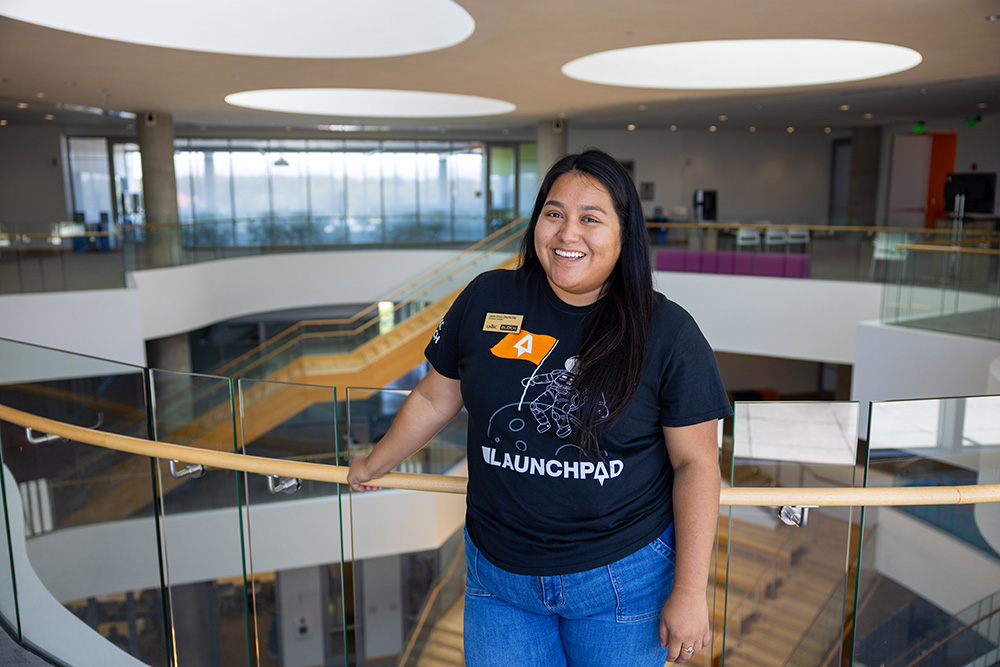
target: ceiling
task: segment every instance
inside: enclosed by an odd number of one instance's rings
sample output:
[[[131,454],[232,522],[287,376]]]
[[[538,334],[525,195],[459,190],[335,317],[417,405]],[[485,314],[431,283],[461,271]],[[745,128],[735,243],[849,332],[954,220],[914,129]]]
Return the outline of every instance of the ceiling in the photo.
[[[157,111],[173,113],[177,132],[315,132],[320,125],[375,125],[412,132],[506,133],[532,138],[537,123],[563,117],[569,125],[592,128],[637,128],[724,129],[837,129],[992,114],[1000,110],[1000,19],[1000,0],[839,0],[713,0],[705,3],[656,0],[457,0],[476,22],[475,32],[467,40],[440,51],[384,58],[318,59],[239,56],[131,44],[70,33],[0,17],[0,121],[80,128],[126,128],[129,118],[68,111],[64,105],[125,112]],[[887,42],[912,48],[923,54],[923,63],[905,72],[859,82],[764,90],[695,91],[628,88],[587,83],[567,78],[559,69],[570,60],[599,51],[667,42],[751,38],[820,38]],[[450,119],[364,119],[257,111],[228,105],[223,97],[242,90],[313,87],[405,89],[483,96],[513,102],[517,110],[505,115]],[[273,25],[272,32],[294,31],[309,16],[289,15],[287,25]]]

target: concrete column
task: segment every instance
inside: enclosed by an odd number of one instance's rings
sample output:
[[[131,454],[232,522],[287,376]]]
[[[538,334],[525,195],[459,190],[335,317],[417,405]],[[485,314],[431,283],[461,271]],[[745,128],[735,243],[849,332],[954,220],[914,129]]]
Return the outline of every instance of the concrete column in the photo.
[[[220,664],[222,652],[221,643],[222,634],[218,614],[218,603],[212,582],[200,582],[191,584],[171,586],[173,630],[173,638],[176,642],[177,664],[204,664],[209,665]]]
[[[174,128],[171,114],[149,111],[138,114],[137,131],[143,177],[143,190],[146,225],[146,268],[173,266],[181,263],[181,241],[177,200],[177,188],[174,167]]]
[[[167,397],[174,396],[188,390],[195,379],[191,374],[192,370],[191,350],[188,334],[184,333],[157,339],[146,340],[147,363],[149,368],[172,372],[157,372],[153,374],[153,388],[157,401],[162,401]],[[178,408],[174,418],[185,422],[194,418],[193,403],[187,403]]]
[[[403,613],[401,597],[403,587],[400,555],[391,555],[386,557],[367,559],[362,562],[355,562],[356,588],[357,595],[356,612],[360,631],[358,636],[360,655],[367,661],[376,662],[400,655],[406,646],[403,634]]]
[[[549,168],[568,152],[567,130],[567,123],[563,118],[538,122],[537,127],[537,156],[538,180],[540,184]]]
[[[882,127],[853,128],[851,139],[851,158],[847,209],[848,217],[848,225],[860,225],[871,226],[877,223],[877,197],[879,181],[879,172],[881,157]]]
[[[149,367],[182,373],[188,373],[192,371],[192,364],[189,338],[187,333],[183,333],[156,339],[146,340],[147,352],[147,362]]]

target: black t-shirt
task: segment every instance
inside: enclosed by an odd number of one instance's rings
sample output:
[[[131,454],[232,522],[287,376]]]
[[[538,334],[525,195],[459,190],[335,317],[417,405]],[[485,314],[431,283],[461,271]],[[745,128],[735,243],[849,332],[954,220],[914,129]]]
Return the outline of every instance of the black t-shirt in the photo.
[[[461,391],[469,416],[467,526],[472,541],[492,563],[512,573],[547,576],[581,571],[611,563],[645,546],[666,529],[673,517],[671,494],[673,475],[661,427],[687,426],[732,414],[711,349],[688,313],[657,293],[646,365],[639,391],[618,420],[599,437],[600,456],[588,457],[577,443],[577,397],[571,389],[571,373],[592,306],[574,307],[556,297],[540,268],[492,271],[479,276],[461,293],[436,330],[424,354],[438,373],[461,382]]]

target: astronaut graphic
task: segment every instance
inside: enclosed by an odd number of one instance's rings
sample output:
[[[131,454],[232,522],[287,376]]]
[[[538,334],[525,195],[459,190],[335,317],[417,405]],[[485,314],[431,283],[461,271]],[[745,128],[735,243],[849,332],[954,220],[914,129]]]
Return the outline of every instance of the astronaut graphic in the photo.
[[[487,464],[522,474],[583,480],[590,479],[603,486],[605,481],[618,477],[624,466],[622,461],[609,457],[607,452],[602,450],[596,458],[572,440],[574,427],[579,424],[579,410],[584,398],[574,387],[574,372],[579,358],[573,356],[566,360],[563,367],[549,372],[530,375],[519,382],[524,389],[520,401],[506,404],[497,409],[490,418],[488,429],[488,443],[482,446],[483,457]],[[600,416],[607,417],[608,410],[602,396],[599,411]],[[551,437],[538,437],[553,431],[560,443],[552,443]]]
[[[554,421],[557,427],[556,435],[561,438],[567,438],[572,432],[571,414],[579,407],[576,392],[572,391],[573,372],[578,358],[574,355],[566,360],[564,369],[559,369],[540,375],[533,375],[521,381],[523,387],[530,387],[536,385],[545,386],[545,390],[529,404],[530,410],[537,422],[537,433],[544,433],[550,430]]]

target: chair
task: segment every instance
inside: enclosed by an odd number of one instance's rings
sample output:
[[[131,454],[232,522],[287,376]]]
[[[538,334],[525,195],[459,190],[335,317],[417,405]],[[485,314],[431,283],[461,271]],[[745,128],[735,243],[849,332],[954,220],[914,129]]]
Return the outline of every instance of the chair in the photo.
[[[783,247],[786,251],[789,240],[788,230],[784,228],[779,228],[769,227],[765,229],[764,240],[765,249],[768,249],[772,246],[778,245]],[[770,224],[770,221],[759,221],[759,224]]]
[[[788,242],[789,247],[795,245],[802,245],[804,253],[809,253],[811,240],[810,231],[806,229],[790,229],[788,232]]]
[[[753,246],[755,250],[760,250],[761,246],[761,237],[759,229],[742,228],[738,227],[736,231],[735,243],[735,247],[740,250],[748,246]]]
[[[876,265],[878,261],[901,262],[905,272],[909,252],[898,248],[898,245],[910,242],[909,235],[903,232],[876,232],[873,241],[873,252],[869,275],[870,280],[875,280]]]

